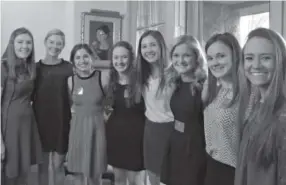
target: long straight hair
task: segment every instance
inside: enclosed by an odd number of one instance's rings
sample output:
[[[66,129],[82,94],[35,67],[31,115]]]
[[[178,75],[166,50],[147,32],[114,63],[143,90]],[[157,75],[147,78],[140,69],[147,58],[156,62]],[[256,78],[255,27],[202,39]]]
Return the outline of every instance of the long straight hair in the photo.
[[[31,33],[28,29],[22,27],[13,31],[10,37],[9,42],[5,51],[3,55],[2,56],[2,62],[5,62],[7,66],[8,72],[8,77],[16,82],[20,75],[21,75],[18,70],[26,70],[28,73],[31,80],[35,79],[36,75],[35,53],[34,50],[34,41],[33,37]],[[16,36],[18,36],[23,34],[27,34],[31,37],[32,41],[32,49],[31,54],[27,57],[26,61],[23,60],[18,58],[15,53],[15,48],[14,44]]]
[[[242,54],[241,48],[238,41],[235,37],[235,36],[230,33],[226,32],[227,33],[213,35],[207,42],[205,46],[205,52],[207,53],[208,50],[211,45],[216,42],[221,42],[227,46],[231,49],[232,57],[231,79],[232,83],[233,91],[233,96],[231,100],[228,104],[228,107],[233,106],[234,102],[238,100],[239,92],[239,81],[238,83],[240,70],[239,67],[241,62]],[[205,102],[205,107],[209,105],[216,97],[220,88],[217,84],[218,83],[218,79],[211,73],[210,69],[208,69],[208,91],[207,93],[208,95]]]
[[[257,161],[259,165],[261,165],[266,168],[271,164],[275,157],[276,145],[274,144],[276,139],[277,128],[275,122],[280,113],[285,105],[286,99],[286,91],[285,93],[286,85],[286,43],[282,36],[278,33],[272,30],[264,28],[257,28],[249,33],[246,43],[243,49],[243,52],[249,40],[255,37],[259,38],[263,38],[269,40],[273,44],[275,53],[275,67],[274,74],[267,89],[267,93],[263,103],[259,107],[255,106],[250,115],[245,118],[245,111],[249,101],[249,94],[251,90],[251,86],[250,82],[244,74],[241,78],[243,79],[240,81],[241,85],[246,88],[240,89],[240,95],[239,118],[240,123],[243,124],[245,120],[251,124],[268,125],[273,123],[270,133],[265,137],[255,137],[251,145],[254,155],[250,156],[252,160]],[[258,97],[257,101],[261,100]],[[264,134],[259,132],[258,134]],[[243,62],[244,65],[244,59]]]
[[[141,44],[143,39],[148,36],[152,36],[157,42],[159,46],[161,55],[158,61],[157,61],[159,66],[160,78],[159,87],[157,91],[158,92],[163,90],[165,86],[165,78],[164,73],[165,69],[167,66],[167,50],[165,41],[162,34],[158,31],[154,30],[146,30],[142,35],[139,40],[138,46],[136,63],[137,73],[137,79],[139,80],[140,84],[140,90],[141,92],[143,87],[144,89],[144,86],[148,86],[148,79],[150,78],[151,74],[151,64],[147,61],[146,61],[142,55],[141,50]]]
[[[118,47],[122,47],[128,50],[128,55],[129,53],[128,60],[129,58],[128,65],[129,65],[127,69],[126,70],[127,75],[130,81],[130,82],[125,90],[124,95],[126,92],[127,96],[124,97],[125,99],[126,106],[129,107],[133,106],[135,103],[139,103],[141,99],[141,93],[136,88],[139,84],[138,80],[136,77],[137,70],[136,69],[136,62],[133,49],[130,43],[129,43],[125,41],[119,41],[112,47],[109,53],[109,59],[113,64],[113,53],[114,49]],[[118,73],[112,64],[110,75],[110,82],[108,87],[107,98],[108,103],[112,105],[114,102],[114,97],[116,90],[116,85],[119,81],[119,77]]]

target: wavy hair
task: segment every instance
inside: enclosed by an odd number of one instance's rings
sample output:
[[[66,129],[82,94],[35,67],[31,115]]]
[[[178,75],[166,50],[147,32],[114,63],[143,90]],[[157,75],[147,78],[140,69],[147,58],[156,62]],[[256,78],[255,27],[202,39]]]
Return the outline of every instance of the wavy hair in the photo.
[[[194,78],[191,84],[190,83],[190,88],[192,95],[195,95],[197,89],[198,90],[202,90],[203,84],[207,77],[206,72],[203,68],[204,64],[206,63],[206,59],[204,53],[200,44],[196,38],[192,36],[188,35],[182,35],[184,36],[177,37],[175,42],[170,51],[170,59],[172,60],[174,50],[175,50],[177,46],[184,44],[186,44],[189,50],[190,50],[195,53],[196,58],[195,61],[196,66],[193,70]],[[178,87],[179,83],[180,75],[178,74],[173,65],[172,63],[169,68],[166,71],[166,80],[168,84],[176,84]]]
[[[234,102],[238,100],[239,94],[239,75],[241,71],[240,66],[241,61],[242,57],[242,51],[240,45],[238,41],[233,34],[226,32],[225,33],[213,35],[207,42],[205,46],[205,52],[207,53],[208,50],[211,45],[216,42],[221,42],[230,48],[232,55],[232,61],[231,76],[233,91],[233,96],[231,100],[228,104],[228,107],[233,106]],[[218,80],[211,72],[209,68],[208,70],[208,86],[207,95],[205,103],[205,107],[209,105],[215,98],[216,97],[218,92],[221,87],[218,86]]]
[[[139,103],[141,99],[141,95],[139,91],[135,88],[138,86],[138,81],[136,77],[136,72],[137,74],[136,67],[136,62],[134,53],[133,48],[131,44],[125,41],[119,41],[112,47],[109,53],[109,58],[111,62],[114,58],[112,57],[114,49],[118,47],[122,47],[128,50],[129,57],[128,55],[129,63],[128,61],[129,65],[126,72],[127,72],[128,77],[130,80],[130,82],[125,90],[125,91],[127,95],[125,98],[126,106],[130,107],[136,103]],[[119,76],[117,71],[116,70],[112,64],[110,75],[110,82],[108,87],[107,96],[106,96],[108,103],[112,105],[114,102],[114,97],[116,90],[116,84],[117,84],[119,80]]]
[[[31,80],[35,79],[36,75],[35,53],[34,48],[34,41],[32,33],[27,29],[23,27],[22,27],[13,31],[10,37],[9,42],[5,51],[3,55],[2,56],[2,62],[5,62],[7,66],[8,72],[8,77],[14,80],[16,82],[20,75],[21,77],[21,72],[19,71],[27,71]],[[14,43],[17,36],[21,35],[23,34],[27,34],[31,37],[32,41],[32,49],[31,54],[27,57],[26,61],[24,61],[16,56],[15,51]]]

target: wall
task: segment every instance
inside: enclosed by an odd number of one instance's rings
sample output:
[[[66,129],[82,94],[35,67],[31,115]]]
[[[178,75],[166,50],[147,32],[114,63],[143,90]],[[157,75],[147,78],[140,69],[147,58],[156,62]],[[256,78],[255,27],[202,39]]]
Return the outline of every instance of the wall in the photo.
[[[34,37],[35,43],[36,61],[45,56],[45,48],[43,42],[45,36],[48,31],[54,28],[60,28],[66,35],[66,46],[60,56],[66,59],[69,59],[70,51],[75,43],[80,42],[80,23],[81,25],[80,15],[82,11],[90,11],[90,9],[97,9],[118,11],[122,14],[126,14],[126,1],[88,1],[43,1],[39,2],[35,1],[16,1],[12,2],[6,1],[2,1],[1,8],[1,55],[2,55],[7,45],[11,32],[17,28],[23,26],[29,29],[32,33]],[[127,37],[124,33],[127,28],[125,21],[123,23],[123,39]]]
[[[127,10],[127,6],[126,2],[128,1],[75,1],[74,18],[75,22],[74,27],[74,35],[75,43],[79,43],[81,40],[80,41],[81,25],[81,12],[88,12],[92,9],[95,9],[108,10],[120,12],[120,14],[125,15],[126,15]],[[126,33],[127,25],[126,21],[124,19],[123,21],[122,34],[122,38],[124,41],[127,37]]]

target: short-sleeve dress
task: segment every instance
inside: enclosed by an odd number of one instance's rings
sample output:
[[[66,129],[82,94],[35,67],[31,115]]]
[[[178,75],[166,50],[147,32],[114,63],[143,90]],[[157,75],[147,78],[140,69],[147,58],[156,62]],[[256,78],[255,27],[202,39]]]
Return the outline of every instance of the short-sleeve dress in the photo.
[[[205,139],[204,136],[203,107],[201,97],[201,92],[199,89],[195,89],[195,94],[192,95],[190,84],[189,82],[183,82],[180,80],[176,90],[172,96],[170,104],[175,120],[175,127],[180,127],[183,129],[174,129],[171,135],[166,157],[165,158],[162,166],[161,181],[168,185],[202,185],[204,180],[206,164]],[[178,122],[185,125],[181,127],[177,125]]]
[[[87,177],[94,179],[106,171],[107,167],[106,150],[106,144],[105,127],[103,115],[103,105],[104,93],[101,81],[101,71],[95,71],[88,77],[81,77],[77,75],[73,75],[72,100],[72,112],[71,127],[69,137],[69,146],[67,156],[67,171],[74,173],[80,173]]]
[[[108,164],[109,164],[115,167],[133,171],[140,171],[144,169],[143,152],[143,140],[145,120],[145,114],[144,116],[145,108],[143,99],[142,97],[141,102],[130,107],[126,107],[126,101],[124,97],[124,92],[127,85],[122,85],[117,83],[115,92],[114,99],[113,111],[106,124],[107,148]]]
[[[45,64],[40,60],[37,64],[37,74],[34,95],[34,101],[33,105],[38,126],[41,140],[43,147],[43,152],[56,152],[60,154],[64,154],[67,152],[68,146],[69,123],[71,118],[70,107],[69,94],[68,90],[67,81],[68,77],[72,75],[73,71],[72,64],[66,61],[62,60],[60,64],[54,65],[49,65]]]
[[[42,152],[40,140],[37,125],[35,119],[34,114],[31,103],[31,96],[34,86],[34,80],[30,79],[25,80],[20,82],[16,82],[8,77],[8,70],[6,61],[3,61],[1,65],[1,85],[3,89],[1,100],[1,129],[4,142],[6,149],[5,154],[4,173],[6,177],[10,178],[14,178],[29,172],[30,168],[32,164],[40,164],[42,157]]]

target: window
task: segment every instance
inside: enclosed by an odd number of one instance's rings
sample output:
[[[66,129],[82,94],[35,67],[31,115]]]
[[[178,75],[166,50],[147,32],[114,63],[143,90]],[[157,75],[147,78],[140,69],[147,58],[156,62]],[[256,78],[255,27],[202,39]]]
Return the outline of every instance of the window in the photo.
[[[161,32],[164,37],[166,41],[167,47],[170,43],[169,42],[175,37],[185,34],[186,26],[186,1],[138,1],[137,14],[137,18],[136,41],[136,51],[137,49],[139,40],[142,34],[147,30],[157,30]]]
[[[186,32],[186,1],[175,1],[175,24],[174,37],[179,37],[177,36],[184,35]]]
[[[240,17],[240,44],[243,46],[245,44],[246,40],[246,38],[249,32],[256,28],[261,27],[269,28],[269,12],[266,12],[262,13],[254,14],[243,16]]]
[[[138,1],[137,23],[136,38],[136,51],[137,49],[139,40],[142,34],[147,30],[157,30],[164,34],[165,24],[166,24],[164,18],[165,13],[164,10],[165,10],[164,5],[165,5],[163,1]]]

